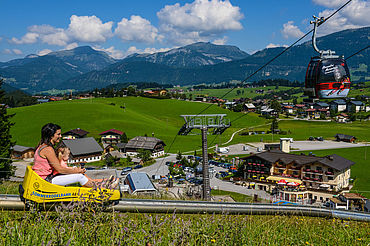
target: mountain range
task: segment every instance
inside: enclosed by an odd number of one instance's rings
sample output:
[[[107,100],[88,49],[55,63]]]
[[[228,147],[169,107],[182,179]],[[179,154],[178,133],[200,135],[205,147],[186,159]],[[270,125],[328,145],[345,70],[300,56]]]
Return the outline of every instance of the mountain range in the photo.
[[[281,47],[264,49],[250,55],[235,46],[225,45],[217,45],[202,42],[152,54],[133,54],[121,60],[113,59],[104,52],[95,50],[88,46],[74,48],[76,49],[53,52],[44,56],[30,55],[22,59],[18,59],[0,63],[0,76],[4,78],[6,83],[14,87],[19,88],[31,93],[35,93],[52,89],[64,89],[87,90],[104,87],[114,84],[123,83],[154,82],[164,84],[188,85],[203,83],[217,83],[235,80],[241,81],[254,72],[260,67],[285,49]],[[311,57],[316,55],[311,45],[311,41],[307,41],[290,49],[252,77],[250,81],[265,79],[282,78],[292,80],[304,81],[307,65]],[[317,39],[317,46],[323,50],[330,49],[345,57],[349,57],[360,49],[368,46],[370,38],[370,27],[351,29],[324,36]],[[350,58],[348,62],[351,71],[355,71],[361,67],[361,73],[365,74],[365,78],[370,77],[368,68],[370,57],[370,50],[366,49],[357,55]]]

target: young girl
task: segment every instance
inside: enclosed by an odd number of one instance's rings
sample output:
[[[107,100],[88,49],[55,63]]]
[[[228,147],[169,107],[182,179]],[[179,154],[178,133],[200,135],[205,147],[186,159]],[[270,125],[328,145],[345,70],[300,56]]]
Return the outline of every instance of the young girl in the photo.
[[[87,179],[97,187],[114,189],[116,188],[119,182],[119,178],[115,179],[112,175],[108,180],[100,179],[92,179],[86,175],[84,174]],[[77,168],[75,167],[68,167],[67,162],[69,158],[70,154],[70,149],[67,147],[59,147],[57,151],[57,156],[60,162],[60,165],[65,168],[70,169]],[[58,172],[54,170],[53,175],[57,175],[59,173]]]

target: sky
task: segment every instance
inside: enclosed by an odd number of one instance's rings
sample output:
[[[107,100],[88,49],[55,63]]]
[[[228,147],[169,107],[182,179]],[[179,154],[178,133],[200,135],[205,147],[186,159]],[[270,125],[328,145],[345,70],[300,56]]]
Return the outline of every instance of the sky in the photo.
[[[312,28],[310,24],[313,15],[327,17],[348,0],[199,0],[188,1],[172,0],[68,0],[57,1],[50,0],[0,0],[0,62],[24,57],[30,54],[45,55],[50,52],[74,48],[80,46],[89,45],[95,49],[104,51],[114,58],[121,59],[133,53],[150,53],[159,52],[197,42],[208,42],[225,45],[234,45],[251,54],[259,50],[266,48],[290,45]],[[350,28],[356,28],[370,26],[370,1],[362,0],[351,0],[353,1],[319,28],[318,35],[324,35]],[[306,41],[311,38],[307,36]]]

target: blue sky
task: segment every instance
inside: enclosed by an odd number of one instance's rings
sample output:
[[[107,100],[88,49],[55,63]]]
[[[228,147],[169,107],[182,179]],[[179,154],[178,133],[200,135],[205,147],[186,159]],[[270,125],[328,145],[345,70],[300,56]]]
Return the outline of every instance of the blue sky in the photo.
[[[12,59],[21,58],[29,54],[45,55],[49,52],[73,48],[78,46],[89,45],[98,50],[103,50],[113,57],[122,58],[133,53],[165,51],[169,49],[200,41],[238,46],[242,50],[250,53],[269,47],[289,45],[309,30],[312,15],[321,16],[327,16],[348,0],[262,0],[258,1],[246,0],[201,0],[185,1],[163,0],[159,1],[147,0],[126,1],[122,0],[73,0],[54,1],[50,0],[1,0],[0,31],[0,61],[7,61]],[[329,21],[320,27],[319,33],[323,35],[350,28],[356,28],[370,25],[370,2],[363,0],[353,0],[350,4]]]

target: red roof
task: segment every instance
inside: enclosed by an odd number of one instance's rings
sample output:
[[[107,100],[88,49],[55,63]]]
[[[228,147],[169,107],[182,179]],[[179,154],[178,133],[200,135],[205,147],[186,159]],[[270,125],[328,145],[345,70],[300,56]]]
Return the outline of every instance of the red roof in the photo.
[[[123,132],[115,129],[112,129],[99,133],[99,135],[105,135],[109,133],[113,133],[121,135],[123,135]]]
[[[307,109],[306,112],[312,112],[316,111],[316,109]]]

